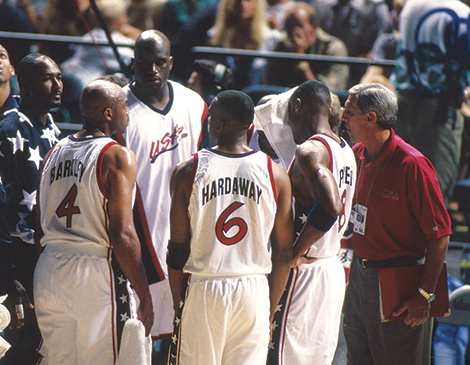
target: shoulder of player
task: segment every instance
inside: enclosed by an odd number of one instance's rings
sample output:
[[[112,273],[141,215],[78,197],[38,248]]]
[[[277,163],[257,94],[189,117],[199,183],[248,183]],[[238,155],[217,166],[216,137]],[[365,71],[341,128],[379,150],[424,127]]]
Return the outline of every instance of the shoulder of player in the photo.
[[[197,168],[194,165],[194,160],[191,156],[191,158],[181,162],[174,168],[173,173],[173,178],[180,180],[178,181],[183,181],[191,176],[193,172],[193,168]]]
[[[175,81],[168,80],[172,87],[174,92],[175,98],[182,98],[183,101],[188,102],[187,98],[191,98],[199,102],[204,103],[204,101],[200,95],[198,93],[191,89]]]
[[[119,170],[134,167],[136,168],[136,161],[134,153],[128,148],[117,143],[113,143],[104,153],[103,158],[103,167],[113,167]]]

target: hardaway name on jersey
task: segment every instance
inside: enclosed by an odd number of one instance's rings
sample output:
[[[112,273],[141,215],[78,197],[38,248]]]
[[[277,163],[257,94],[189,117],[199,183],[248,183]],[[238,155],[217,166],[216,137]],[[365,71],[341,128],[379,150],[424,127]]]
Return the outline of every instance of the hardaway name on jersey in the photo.
[[[334,177],[338,190],[342,206],[342,210],[335,223],[323,237],[310,247],[306,254],[308,257],[317,258],[325,258],[334,256],[338,254],[340,247],[340,241],[347,227],[352,207],[353,196],[355,189],[357,172],[356,167],[356,163],[353,151],[346,142],[342,139],[340,144],[332,138],[323,134],[317,134],[310,138],[321,141],[327,147],[330,157],[330,170]],[[307,216],[313,204],[307,204],[296,199],[295,204],[295,216],[294,227],[297,237],[306,221]]]
[[[272,271],[268,244],[269,238],[274,222],[277,200],[275,186],[270,158],[259,150],[241,155],[226,154],[219,151],[204,149],[194,155],[194,181],[189,203],[189,211],[191,231],[191,253],[184,268],[185,272],[207,276],[232,276],[256,274],[266,274]]]
[[[107,149],[117,143],[108,137],[88,138],[77,138],[70,136],[58,142],[46,159],[41,175],[39,203],[41,219],[40,223],[44,235],[41,240],[41,246],[51,243],[65,244],[67,243],[110,247],[109,238],[107,232],[108,216],[106,210],[108,200],[101,179],[101,169],[102,157]]]
[[[207,113],[207,106],[201,97],[193,91],[177,83],[168,81],[170,92],[170,102],[164,110],[159,110],[139,100],[128,86],[123,89],[127,92],[129,115],[129,124],[123,137],[126,145],[135,153],[138,167],[137,178],[136,207],[135,222],[138,235],[142,245],[143,259],[150,284],[164,279],[167,275],[167,269],[165,265],[167,245],[170,230],[169,221],[170,198],[169,187],[171,175],[177,164],[187,159],[198,150],[198,146],[202,137],[202,125]]]

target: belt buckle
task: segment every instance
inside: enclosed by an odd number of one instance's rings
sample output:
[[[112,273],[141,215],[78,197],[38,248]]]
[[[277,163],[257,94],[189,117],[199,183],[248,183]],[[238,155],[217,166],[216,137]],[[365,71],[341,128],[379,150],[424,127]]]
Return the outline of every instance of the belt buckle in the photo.
[[[365,259],[361,259],[361,264],[364,269],[365,269],[368,267],[364,264],[369,260]]]

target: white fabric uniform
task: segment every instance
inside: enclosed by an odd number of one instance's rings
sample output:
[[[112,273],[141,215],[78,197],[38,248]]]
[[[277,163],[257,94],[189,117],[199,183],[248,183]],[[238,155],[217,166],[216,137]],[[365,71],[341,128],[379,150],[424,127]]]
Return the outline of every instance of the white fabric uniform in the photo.
[[[135,218],[136,228],[143,247],[143,261],[147,271],[154,308],[159,308],[155,312],[155,319],[151,333],[154,338],[172,335],[174,312],[172,306],[172,298],[167,277],[166,257],[167,243],[170,235],[169,220],[170,197],[169,185],[172,172],[178,163],[187,159],[197,151],[202,135],[202,124],[207,113],[207,105],[197,93],[175,82],[168,81],[170,89],[170,102],[164,110],[158,110],[137,98],[129,85],[123,89],[127,92],[129,115],[129,124],[123,137],[126,145],[135,153],[138,167],[137,180],[136,207],[138,214]]]
[[[179,350],[175,364],[265,364],[269,339],[269,289],[266,276],[272,267],[267,243],[273,227],[277,202],[275,186],[270,157],[261,152],[255,151],[242,155],[231,155],[204,149],[195,156],[195,176],[189,204],[189,212],[191,227],[191,253],[183,271],[192,274],[189,285],[179,328],[175,328],[175,333],[179,333]]]
[[[274,340],[279,342],[277,356],[271,360],[269,364],[299,365],[324,364],[331,364],[337,346],[342,308],[345,290],[345,276],[343,266],[337,254],[340,248],[340,240],[347,227],[348,220],[351,210],[356,178],[356,162],[351,148],[342,140],[341,145],[329,136],[318,134],[311,139],[320,140],[328,149],[331,162],[330,168],[337,184],[340,198],[343,205],[343,211],[328,232],[318,241],[309,248],[306,255],[317,260],[310,264],[304,264],[293,270],[283,306],[282,324],[278,322],[280,331],[277,339],[273,336]],[[296,210],[296,219],[302,219]]]
[[[117,283],[112,265],[110,244],[107,232],[108,221],[106,192],[101,181],[101,165],[102,157],[107,149],[117,143],[107,137],[77,139],[71,136],[57,143],[47,157],[41,174],[39,203],[41,228],[44,233],[40,243],[45,249],[39,258],[34,275],[34,292],[36,313],[43,340],[41,352],[45,357],[44,362],[48,364],[114,364],[119,346],[121,320],[123,325],[131,311],[122,312],[115,298],[120,286],[125,292],[126,280],[121,276],[120,284]]]

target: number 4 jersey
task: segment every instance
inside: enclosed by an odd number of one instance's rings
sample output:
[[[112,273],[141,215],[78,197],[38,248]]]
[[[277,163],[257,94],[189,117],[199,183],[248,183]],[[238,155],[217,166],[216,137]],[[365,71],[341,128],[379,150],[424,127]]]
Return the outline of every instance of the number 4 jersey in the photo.
[[[70,135],[58,143],[46,158],[40,180],[40,194],[39,198],[40,216],[40,223],[44,235],[41,239],[41,245],[43,246],[49,243],[69,243],[91,245],[109,246],[109,238],[107,232],[107,201],[106,192],[101,180],[101,166],[102,158],[106,150],[116,143],[111,138],[105,137],[76,138]]]
[[[255,274],[266,274],[271,272],[271,262],[268,243],[276,212],[277,197],[271,159],[261,151],[254,151],[244,154],[233,155],[214,150],[203,149],[194,155],[194,181],[189,203],[189,212],[191,227],[191,253],[184,268],[185,272],[211,277],[224,276],[235,276]]]

